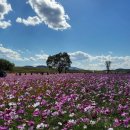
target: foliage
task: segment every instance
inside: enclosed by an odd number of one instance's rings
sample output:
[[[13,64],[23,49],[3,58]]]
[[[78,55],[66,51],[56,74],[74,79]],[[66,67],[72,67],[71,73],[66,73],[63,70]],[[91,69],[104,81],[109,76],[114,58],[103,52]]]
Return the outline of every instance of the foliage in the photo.
[[[0,59],[0,70],[3,70],[12,71],[15,65],[9,61],[5,59]]]
[[[65,73],[69,68],[70,67],[72,62],[71,63],[70,56],[65,52],[61,53],[59,53],[52,56],[49,56],[46,62],[46,63],[49,69],[50,68],[56,68],[60,74],[64,69]]]

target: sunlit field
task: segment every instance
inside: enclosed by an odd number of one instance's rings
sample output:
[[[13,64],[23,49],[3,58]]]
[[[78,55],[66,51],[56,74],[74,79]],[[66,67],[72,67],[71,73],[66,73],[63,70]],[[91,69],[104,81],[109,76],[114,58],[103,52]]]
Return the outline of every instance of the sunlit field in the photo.
[[[120,74],[68,74],[44,75],[36,74],[30,75],[30,74],[19,76],[13,74],[9,74],[6,78],[0,78],[0,130],[37,130],[35,129],[42,130],[85,130],[83,129],[92,130],[125,130],[130,129],[130,75]]]

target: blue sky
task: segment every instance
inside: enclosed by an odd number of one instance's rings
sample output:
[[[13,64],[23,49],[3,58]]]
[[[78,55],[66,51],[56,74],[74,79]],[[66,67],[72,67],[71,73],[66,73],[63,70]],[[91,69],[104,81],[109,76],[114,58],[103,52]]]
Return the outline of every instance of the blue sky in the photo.
[[[59,52],[64,51],[69,53],[73,62],[73,66],[89,69],[104,69],[104,61],[109,59],[113,61],[112,68],[130,68],[130,55],[129,51],[130,47],[130,7],[130,0],[88,0],[14,0],[16,1],[8,0],[3,0],[0,3],[0,41],[1,45],[0,50],[0,57],[3,57],[9,59],[17,65],[30,65],[45,64],[46,59],[48,55],[51,55]],[[13,53],[12,58],[8,54]],[[17,57],[13,57],[14,55]]]

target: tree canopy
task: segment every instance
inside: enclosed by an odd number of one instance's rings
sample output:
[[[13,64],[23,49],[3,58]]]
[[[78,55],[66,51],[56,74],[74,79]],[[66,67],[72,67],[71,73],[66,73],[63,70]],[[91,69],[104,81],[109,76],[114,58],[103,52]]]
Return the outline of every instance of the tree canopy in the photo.
[[[56,68],[60,74],[63,70],[64,71],[66,72],[69,68],[70,67],[72,62],[71,63],[70,56],[69,57],[68,53],[64,52],[63,53],[59,53],[48,57],[47,61],[46,62],[46,63],[49,69],[50,68]]]
[[[0,59],[0,70],[6,70],[10,71],[13,70],[13,69],[15,65],[9,61],[5,59]]]

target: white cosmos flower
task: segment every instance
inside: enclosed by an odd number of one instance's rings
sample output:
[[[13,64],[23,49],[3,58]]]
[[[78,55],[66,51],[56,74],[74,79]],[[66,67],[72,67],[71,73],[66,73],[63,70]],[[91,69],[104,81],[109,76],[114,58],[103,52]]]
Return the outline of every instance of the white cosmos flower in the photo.
[[[44,130],[42,129],[47,127],[47,124],[41,123],[39,124],[38,124],[36,128],[39,129],[41,129]]]
[[[87,125],[84,125],[83,128],[86,129],[87,129]]]
[[[10,94],[12,95],[8,95],[9,100],[10,99],[13,99],[14,97],[14,95]]]
[[[37,107],[40,105],[40,102],[37,102],[32,106],[36,108]]]
[[[76,114],[72,113],[68,115],[70,116],[68,117],[72,117]]]
[[[9,105],[10,106],[16,106],[18,105],[14,102],[10,102]]]
[[[115,130],[112,128],[108,128],[108,130]]]
[[[67,123],[76,124],[76,121],[72,119],[71,119],[67,121],[69,122]]]
[[[58,122],[58,125],[62,126],[62,123],[60,122]]]
[[[96,122],[91,120],[90,123],[91,125],[95,125],[96,123]]]

